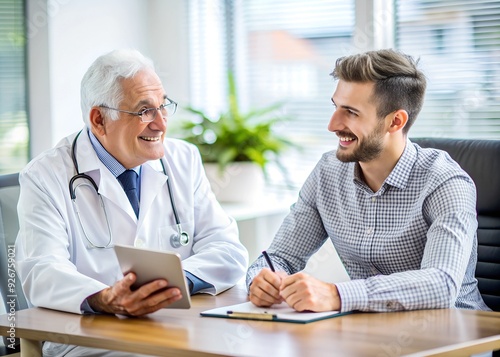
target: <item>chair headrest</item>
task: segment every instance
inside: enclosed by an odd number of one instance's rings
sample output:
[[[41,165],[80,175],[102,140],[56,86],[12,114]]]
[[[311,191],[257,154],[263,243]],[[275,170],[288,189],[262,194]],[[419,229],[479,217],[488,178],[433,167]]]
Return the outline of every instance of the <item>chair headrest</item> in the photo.
[[[495,215],[500,213],[500,140],[484,140],[441,138],[412,138],[411,141],[422,147],[430,148],[434,148],[446,151],[471,177],[475,182],[477,190],[477,213],[483,215]]]

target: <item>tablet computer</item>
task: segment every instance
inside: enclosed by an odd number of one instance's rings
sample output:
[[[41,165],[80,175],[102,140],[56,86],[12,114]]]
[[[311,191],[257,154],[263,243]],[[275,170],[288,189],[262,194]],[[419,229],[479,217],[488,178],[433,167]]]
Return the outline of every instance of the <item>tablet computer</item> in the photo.
[[[190,295],[180,257],[179,253],[164,251],[156,251],[140,248],[115,244],[114,249],[120,265],[121,270],[124,275],[130,272],[134,272],[137,277],[136,282],[132,285],[132,289],[136,289],[147,283],[157,279],[164,279],[168,281],[168,287],[175,287],[179,288],[183,298],[165,307],[172,308],[187,309],[191,307]]]

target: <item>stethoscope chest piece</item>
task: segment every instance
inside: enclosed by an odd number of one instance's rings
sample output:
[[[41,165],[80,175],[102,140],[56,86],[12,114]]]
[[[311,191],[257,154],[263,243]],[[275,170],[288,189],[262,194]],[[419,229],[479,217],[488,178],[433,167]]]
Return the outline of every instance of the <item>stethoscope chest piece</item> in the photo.
[[[178,232],[171,235],[170,239],[170,243],[173,248],[179,248],[179,247],[188,245],[189,241],[189,236],[187,232],[183,231],[181,225],[177,223],[177,228]]]

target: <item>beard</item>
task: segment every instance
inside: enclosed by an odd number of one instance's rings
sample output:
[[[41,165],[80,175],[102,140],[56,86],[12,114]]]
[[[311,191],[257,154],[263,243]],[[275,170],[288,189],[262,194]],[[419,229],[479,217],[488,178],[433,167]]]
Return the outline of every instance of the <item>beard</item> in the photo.
[[[367,138],[360,142],[359,147],[355,148],[351,153],[345,152],[349,149],[344,148],[339,145],[339,147],[336,152],[336,155],[339,160],[343,162],[367,162],[373,160],[379,156],[383,149],[383,121],[381,121],[381,125],[377,126],[369,135]],[[337,136],[353,136],[350,134],[339,132]]]

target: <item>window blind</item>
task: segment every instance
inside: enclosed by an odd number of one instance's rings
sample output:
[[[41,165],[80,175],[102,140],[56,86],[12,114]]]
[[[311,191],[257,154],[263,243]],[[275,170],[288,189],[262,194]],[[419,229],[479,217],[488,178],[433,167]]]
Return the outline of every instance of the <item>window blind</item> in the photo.
[[[26,107],[25,47],[24,4],[23,0],[2,0],[0,4],[0,174],[10,173],[18,171],[28,162],[28,132]]]
[[[301,149],[288,151],[281,161],[288,173],[286,181],[277,166],[269,166],[269,177],[275,188],[299,188],[318,160],[323,152],[335,148],[337,140],[334,134],[327,131],[327,125],[333,110],[330,100],[335,87],[334,82],[330,75],[336,58],[352,51],[351,45],[354,28],[354,1],[330,1],[314,0],[304,1],[276,0],[272,1],[254,0],[236,1],[226,0],[208,1],[199,0],[190,2],[190,34],[192,103],[198,107],[215,114],[227,104],[225,96],[227,92],[225,74],[228,69],[235,73],[241,109],[245,111],[265,107],[277,103],[283,103],[279,115],[290,119],[276,127],[277,132],[296,143]]]
[[[473,138],[500,139],[500,1],[422,0],[397,0],[396,5],[396,46],[407,53],[420,57],[422,67],[428,78],[428,88],[425,103],[420,115],[410,132],[410,136],[458,137]]]
[[[235,70],[242,107],[253,109],[279,102],[283,102],[282,113],[290,118],[276,130],[298,144],[303,149],[288,151],[282,160],[294,188],[299,188],[324,152],[334,149],[337,145],[337,138],[326,129],[333,110],[329,100],[336,85],[329,75],[337,58],[359,52],[355,44],[354,33],[356,22],[356,6],[363,6],[363,1],[279,0],[225,0],[211,1],[197,0],[196,7],[200,18],[191,23],[197,30],[200,51],[192,58],[210,61],[210,66],[199,65],[195,76],[194,101],[206,106],[214,106],[215,101],[207,101],[205,97],[217,91],[222,104],[225,91],[224,70]],[[428,89],[423,110],[410,132],[410,137],[432,136],[500,139],[500,1],[479,0],[472,2],[463,0],[393,0],[395,27],[384,31],[394,31],[394,47],[418,58],[428,78]],[[286,182],[277,168],[271,168],[271,180],[276,188],[285,187]],[[222,42],[215,41],[213,29],[208,32],[210,17],[221,35]],[[213,76],[209,81],[206,72]],[[393,26],[390,22],[381,26]]]
[[[225,79],[227,71],[227,58],[229,54],[227,33],[231,31],[226,28],[226,13],[227,7],[224,0],[190,0],[188,4],[189,22],[189,32],[190,88],[191,100],[188,104],[195,108],[204,110],[208,114],[215,117],[227,107],[227,88]]]
[[[276,0],[272,1],[253,0],[243,2],[243,16],[246,44],[247,61],[244,69],[250,107],[264,106],[277,102],[283,103],[283,115],[289,119],[278,127],[277,131],[300,146],[300,150],[293,149],[288,151],[281,161],[288,173],[289,181],[285,181],[280,171],[275,166],[270,176],[276,189],[291,184],[296,190],[301,186],[324,152],[335,149],[337,141],[336,136],[326,129],[333,110],[330,99],[335,88],[335,83],[330,75],[336,59],[353,51],[351,45],[355,22],[354,1],[323,1],[319,0],[299,1]]]

